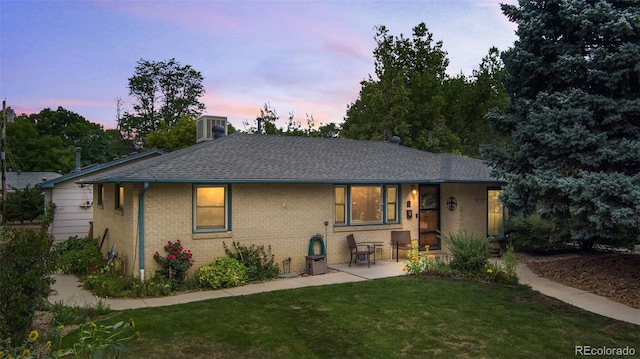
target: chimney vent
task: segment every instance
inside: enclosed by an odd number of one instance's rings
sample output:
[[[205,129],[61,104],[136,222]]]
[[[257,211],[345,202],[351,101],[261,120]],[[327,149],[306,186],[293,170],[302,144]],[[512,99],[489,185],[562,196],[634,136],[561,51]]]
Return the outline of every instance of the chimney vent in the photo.
[[[203,115],[196,120],[197,131],[196,136],[196,142],[199,143],[199,142],[212,140],[215,138],[214,133],[214,127],[218,126],[222,127],[223,131],[223,136],[228,134],[227,131],[227,118],[221,116]]]
[[[225,129],[224,127],[219,125],[215,125],[212,130],[213,135],[213,139],[217,139],[221,138],[225,136]]]
[[[81,169],[81,154],[82,148],[80,147],[76,147],[76,166],[74,172],[79,172]]]

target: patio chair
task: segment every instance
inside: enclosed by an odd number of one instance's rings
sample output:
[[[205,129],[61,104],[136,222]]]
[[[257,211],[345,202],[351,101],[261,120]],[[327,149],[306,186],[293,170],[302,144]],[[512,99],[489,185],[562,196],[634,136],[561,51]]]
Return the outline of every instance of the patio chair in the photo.
[[[391,231],[392,252],[394,246],[396,253],[396,261],[399,262],[399,249],[408,250],[412,250],[411,232],[407,230],[402,231]]]
[[[350,260],[349,267],[351,266],[352,262],[357,263],[359,257],[362,257],[366,258],[369,269],[370,267],[370,255],[374,252],[374,247],[370,245],[366,244],[360,244],[356,243],[354,236],[351,234],[346,236],[347,241],[350,251]],[[355,255],[355,261],[353,260]],[[363,248],[366,247],[366,250]]]

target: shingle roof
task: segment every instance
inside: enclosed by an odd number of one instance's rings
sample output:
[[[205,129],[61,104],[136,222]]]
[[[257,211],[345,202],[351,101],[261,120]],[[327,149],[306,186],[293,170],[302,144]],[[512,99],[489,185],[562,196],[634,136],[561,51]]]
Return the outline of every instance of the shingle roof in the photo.
[[[38,185],[44,181],[61,177],[61,175],[57,173],[53,172],[6,172],[7,189],[12,190],[13,188],[21,190],[25,188],[28,185],[32,187]]]
[[[502,183],[490,177],[488,167],[480,160],[449,154],[437,154],[413,149],[389,142],[246,134],[236,133],[219,139],[204,142],[166,154],[85,178],[82,182],[89,183],[112,182],[153,182],[176,183],[251,182],[348,183],[467,182]]]
[[[164,154],[166,152],[155,149],[143,152],[136,153],[118,158],[103,164],[96,164],[90,165],[62,176],[42,182],[37,185],[41,188],[53,188],[55,184],[63,182],[68,180],[73,179],[120,165],[124,164],[131,161],[147,157],[155,156]]]

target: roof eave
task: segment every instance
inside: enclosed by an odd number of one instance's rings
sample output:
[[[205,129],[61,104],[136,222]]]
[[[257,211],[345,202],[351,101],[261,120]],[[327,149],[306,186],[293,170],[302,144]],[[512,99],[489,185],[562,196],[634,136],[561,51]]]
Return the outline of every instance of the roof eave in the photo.
[[[41,188],[53,188],[55,184],[66,181],[71,180],[80,176],[88,175],[99,171],[108,169],[113,167],[133,160],[140,159],[156,154],[161,155],[165,154],[166,152],[157,149],[153,149],[147,151],[124,157],[102,164],[99,164],[87,169],[73,172],[67,174],[50,180],[45,181],[39,184]],[[77,181],[74,183],[84,183],[81,181]]]
[[[263,178],[255,179],[170,179],[144,178],[138,178],[134,179],[133,178],[106,178],[98,180],[83,180],[74,182],[80,184],[121,183],[153,183],[176,184],[193,184],[232,183],[289,183],[312,184],[377,184],[381,183],[396,184],[410,183],[423,184],[465,183],[471,184],[503,185],[507,182],[500,180],[477,180],[437,179],[347,179],[267,179]]]

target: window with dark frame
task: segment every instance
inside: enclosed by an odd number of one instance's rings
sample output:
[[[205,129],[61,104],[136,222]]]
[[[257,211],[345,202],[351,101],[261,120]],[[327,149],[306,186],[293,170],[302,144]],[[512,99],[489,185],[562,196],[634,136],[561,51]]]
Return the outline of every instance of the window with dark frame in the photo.
[[[103,206],[104,202],[104,185],[102,184],[98,184],[97,199],[97,203],[99,206]]]
[[[118,210],[123,210],[124,208],[124,186],[119,183],[115,185],[116,192],[115,190],[116,197],[115,200],[115,208]]]
[[[399,185],[341,185],[334,187],[335,197],[335,225],[355,225],[378,224],[399,223],[398,205],[399,199]]]
[[[398,200],[398,186],[386,186],[386,215],[387,217],[386,222],[391,223],[398,222],[398,204],[397,206]]]
[[[499,199],[502,189],[500,188],[489,188],[487,191],[488,198],[487,203],[487,237],[504,238],[506,215],[505,217],[506,210]]]
[[[194,186],[194,232],[203,232],[222,231],[227,229],[228,207],[228,195],[227,186],[202,186]]]
[[[346,186],[335,186],[335,224],[346,224]]]

